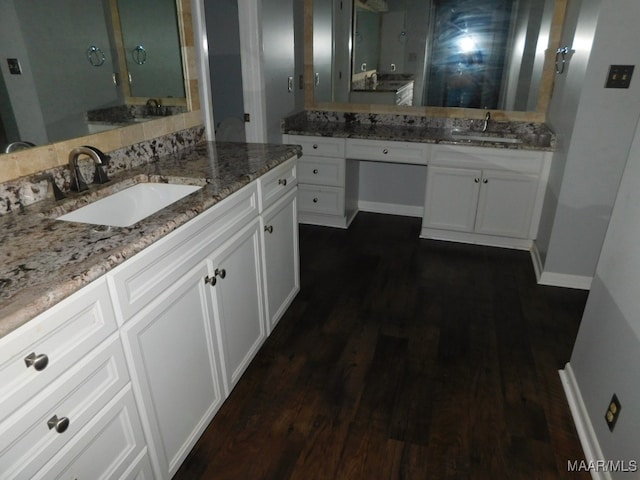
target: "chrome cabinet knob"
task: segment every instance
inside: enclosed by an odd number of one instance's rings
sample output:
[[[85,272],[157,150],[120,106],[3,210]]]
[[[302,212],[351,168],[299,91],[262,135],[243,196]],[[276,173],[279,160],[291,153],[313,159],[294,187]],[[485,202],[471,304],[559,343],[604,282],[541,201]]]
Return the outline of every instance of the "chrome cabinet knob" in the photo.
[[[488,183],[488,179],[484,178],[482,181],[483,184],[487,184]]]
[[[387,148],[386,148],[384,149],[383,150],[383,154],[385,154],[385,155],[389,153],[387,152],[389,152]]]
[[[62,433],[67,430],[70,422],[68,418],[66,417],[59,418],[55,415],[47,421],[47,425],[50,430],[55,429],[57,433]]]
[[[318,198],[317,197],[312,199],[313,203],[318,203]]]
[[[474,183],[479,183],[480,179],[478,178],[474,178]]]
[[[319,173],[318,169],[314,169],[313,172],[313,174],[318,174]]]
[[[35,355],[37,354],[33,352],[26,357],[24,359],[27,368],[33,366],[36,371],[44,370],[47,366],[49,360],[46,354]]]
[[[212,287],[216,285],[217,281],[217,280],[214,275],[214,277],[210,277],[207,275],[204,280],[206,285],[207,284],[208,284],[212,286]]]
[[[287,184],[287,180],[285,179],[279,179],[278,182],[279,185],[286,186]]]
[[[270,234],[273,233],[273,226],[269,225],[264,227],[264,231]]]
[[[314,149],[318,149],[318,144],[313,144],[312,148]]]
[[[223,269],[216,268],[213,275],[218,276],[222,279],[224,279],[226,276],[226,271],[227,270]]]

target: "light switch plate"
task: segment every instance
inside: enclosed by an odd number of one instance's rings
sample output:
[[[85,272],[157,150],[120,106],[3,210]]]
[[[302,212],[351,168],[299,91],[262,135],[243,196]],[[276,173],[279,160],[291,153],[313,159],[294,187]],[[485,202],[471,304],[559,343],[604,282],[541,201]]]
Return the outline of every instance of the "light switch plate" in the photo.
[[[629,88],[631,79],[634,69],[634,65],[610,65],[609,71],[606,83],[605,88]]]
[[[20,64],[18,59],[16,58],[8,58],[7,61],[8,66],[10,74],[16,75],[20,75],[22,73]]]

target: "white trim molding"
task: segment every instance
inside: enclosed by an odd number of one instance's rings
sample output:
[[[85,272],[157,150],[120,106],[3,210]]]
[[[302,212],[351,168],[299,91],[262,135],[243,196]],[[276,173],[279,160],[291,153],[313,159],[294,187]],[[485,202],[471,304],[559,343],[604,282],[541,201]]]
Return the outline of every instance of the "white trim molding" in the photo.
[[[535,242],[534,242],[530,250],[534,270],[535,272],[538,284],[543,285],[586,290],[590,290],[593,279],[593,277],[559,273],[544,271],[544,267],[540,253]]]
[[[195,44],[198,60],[199,89],[200,95],[200,107],[205,127],[205,134],[208,141],[215,141],[215,123],[213,115],[213,109],[210,78],[208,41],[205,18],[204,0],[192,0],[192,18],[194,33]]]
[[[571,366],[568,362],[563,370],[559,370],[559,374],[576,428],[583,450],[587,464],[604,460],[604,456],[592,425],[578,385]],[[603,471],[591,470],[591,475],[594,480],[611,480],[611,476],[609,472]]]
[[[358,200],[358,210],[360,211],[374,213],[389,214],[403,216],[422,218],[424,210],[423,206],[417,206],[387,203],[366,201]]]
[[[267,141],[266,122],[266,112],[265,85],[262,61],[262,26],[261,22],[262,0],[238,0],[239,27],[241,50],[241,63],[243,87],[243,97],[245,112],[250,114],[250,121],[245,124],[246,142],[252,142],[263,143]]]

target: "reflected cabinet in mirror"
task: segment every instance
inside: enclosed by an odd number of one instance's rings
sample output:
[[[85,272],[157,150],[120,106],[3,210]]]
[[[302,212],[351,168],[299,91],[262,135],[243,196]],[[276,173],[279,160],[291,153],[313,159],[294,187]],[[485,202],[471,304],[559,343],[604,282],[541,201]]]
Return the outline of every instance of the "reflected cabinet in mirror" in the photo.
[[[179,27],[175,0],[58,0],[54,2],[34,2],[26,0],[3,0],[0,4],[0,120],[0,153],[4,152],[7,144],[20,141],[43,145],[187,111],[181,54]]]
[[[554,75],[554,61],[567,0],[306,0],[307,28],[313,32],[305,37],[313,43],[307,50],[307,85],[313,88],[313,94],[307,96],[307,109],[315,109],[416,113],[455,116],[468,116],[471,109],[488,109],[504,113],[508,117],[543,121],[551,94]]]

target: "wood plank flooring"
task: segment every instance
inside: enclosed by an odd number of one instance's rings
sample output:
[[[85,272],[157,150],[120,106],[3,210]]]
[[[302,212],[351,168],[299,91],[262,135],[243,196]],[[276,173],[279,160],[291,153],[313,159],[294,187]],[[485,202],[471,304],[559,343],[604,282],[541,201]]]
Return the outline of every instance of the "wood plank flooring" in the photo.
[[[420,219],[360,213],[348,231],[310,226],[300,227],[302,289],[174,479],[204,479],[537,479],[590,478],[589,474],[567,473],[567,462],[584,458],[557,372],[569,360],[587,295],[584,291],[537,286],[528,252],[423,240],[419,240]]]

